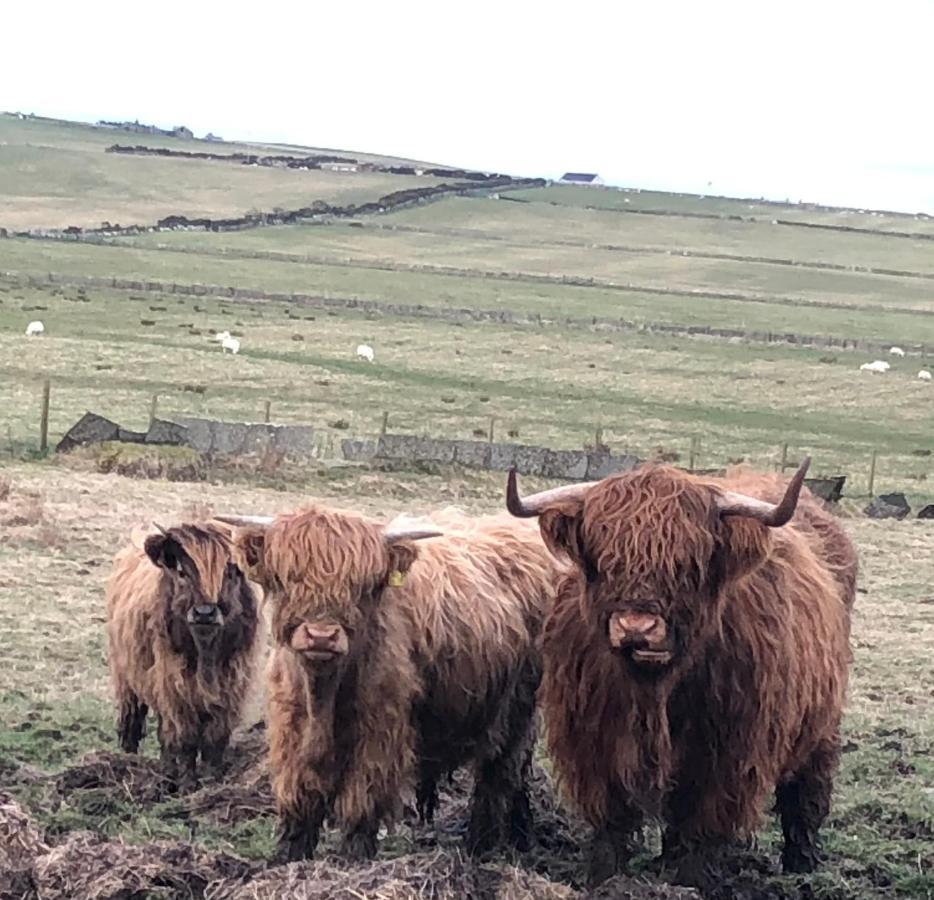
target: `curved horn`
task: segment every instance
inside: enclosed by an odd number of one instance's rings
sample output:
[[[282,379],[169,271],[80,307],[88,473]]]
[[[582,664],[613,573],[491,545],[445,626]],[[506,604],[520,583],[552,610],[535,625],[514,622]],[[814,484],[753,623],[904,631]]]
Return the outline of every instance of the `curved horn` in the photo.
[[[384,527],[384,539],[389,543],[405,540],[420,540],[443,536],[443,532],[439,530],[429,521],[409,517],[401,514]]]
[[[159,524],[153,521],[152,523],[153,527],[159,531],[162,534],[167,536],[168,533],[166,529],[162,528]]]
[[[735,515],[746,516],[757,519],[769,527],[779,527],[784,525],[793,517],[806,474],[810,465],[811,459],[808,455],[803,460],[797,471],[789,483],[782,499],[777,505],[735,492],[726,492],[717,500],[721,516]]]
[[[519,495],[516,468],[511,468],[508,474],[506,496],[506,505],[508,510],[513,516],[521,518],[530,518],[538,515],[550,506],[563,501],[582,499],[588,490],[599,482],[583,482],[559,487],[543,491],[523,498]]]
[[[274,522],[274,517],[270,516],[229,516],[217,515],[212,517],[215,520],[231,525],[257,525],[267,527]]]

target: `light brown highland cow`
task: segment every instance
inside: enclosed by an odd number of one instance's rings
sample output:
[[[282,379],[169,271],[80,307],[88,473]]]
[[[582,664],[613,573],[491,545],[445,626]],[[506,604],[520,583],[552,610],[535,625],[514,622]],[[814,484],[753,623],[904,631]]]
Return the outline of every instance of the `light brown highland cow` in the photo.
[[[186,788],[196,785],[196,763],[199,750],[204,764],[216,773],[221,769],[231,730],[238,721],[254,671],[259,635],[255,597],[241,571],[231,559],[230,528],[211,524],[185,524],[156,535],[135,531],[130,546],[118,552],[106,590],[110,672],[118,709],[118,738],[123,751],[136,753],[149,709],[156,713],[162,759],[170,777]]]
[[[265,587],[271,607],[276,650],[270,668],[268,725],[272,776],[282,827],[280,854],[293,860],[313,854],[324,819],[330,815],[343,831],[343,852],[353,856],[373,856],[379,824],[394,816],[404,788],[417,782],[417,806],[422,820],[432,819],[438,779],[463,764],[473,765],[475,780],[468,834],[468,848],[479,853],[505,837],[520,846],[529,842],[531,826],[526,780],[534,736],[533,715],[541,665],[536,643],[560,568],[535,529],[504,516],[474,521],[455,513],[440,514],[419,527],[382,523],[351,513],[316,506],[239,530],[236,540],[249,575]]]
[[[783,866],[787,872],[812,871],[819,858],[818,831],[829,810],[849,663],[849,613],[855,595],[856,553],[842,529],[806,491],[796,512],[808,460],[789,483],[744,471],[719,479],[697,477],[666,466],[647,466],[591,484],[569,486],[520,499],[514,471],[509,478],[507,505],[516,516],[538,516],[546,544],[576,565],[562,582],[544,631],[543,709],[550,749],[565,792],[595,829],[590,861],[591,880],[600,881],[626,865],[644,816],[659,816],[665,824],[664,855],[677,867],[680,880],[704,882],[713,850],[754,832],[774,795],[784,832]]]

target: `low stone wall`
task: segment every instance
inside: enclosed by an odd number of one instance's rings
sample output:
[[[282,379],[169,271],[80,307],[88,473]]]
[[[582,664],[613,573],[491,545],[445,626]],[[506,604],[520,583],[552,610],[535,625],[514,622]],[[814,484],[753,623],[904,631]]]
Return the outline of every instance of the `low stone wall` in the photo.
[[[264,453],[271,450],[290,458],[307,459],[317,455],[318,450],[314,428],[306,425],[280,425],[265,423],[248,423],[226,422],[194,417],[178,417],[174,420],[154,419],[146,432],[134,432],[123,428],[116,423],[92,412],[86,412],[81,418],[63,437],[56,447],[57,452],[66,452],[76,447],[109,441],[186,446],[208,456],[246,456]]]
[[[515,467],[520,474],[567,480],[595,480],[616,472],[629,471],[640,463],[639,458],[631,455],[615,455],[611,453],[579,450],[557,450],[529,445],[465,440],[448,440],[409,435],[385,434],[375,442],[345,440],[342,444],[343,457],[357,461],[372,459],[403,463],[421,463],[456,464],[493,471],[505,471]]]
[[[558,450],[530,445],[469,440],[452,440],[400,434],[385,434],[376,439],[348,438],[341,441],[341,456],[345,461],[358,463],[383,462],[405,465],[427,463],[462,466],[489,471],[505,471],[514,468],[521,474],[568,481],[596,481],[615,473],[631,471],[644,461],[632,454],[614,454],[607,451]],[[292,459],[317,458],[320,452],[316,431],[312,426],[263,423],[226,422],[199,417],[179,416],[172,420],[154,419],[147,432],[132,432],[101,416],[88,411],[66,434],[55,448],[62,453],[78,446],[109,441],[187,446],[209,457],[240,457],[258,455],[271,451]],[[842,495],[846,475],[806,479],[806,484],[818,497],[836,503]],[[703,474],[722,474],[721,470],[704,470]]]
[[[185,429],[184,441],[187,445],[207,455],[216,456],[246,456],[265,453],[269,450],[280,452],[289,457],[308,458],[318,454],[314,427],[305,425],[280,425],[268,423],[249,423],[227,422],[195,417],[176,417],[173,421]]]

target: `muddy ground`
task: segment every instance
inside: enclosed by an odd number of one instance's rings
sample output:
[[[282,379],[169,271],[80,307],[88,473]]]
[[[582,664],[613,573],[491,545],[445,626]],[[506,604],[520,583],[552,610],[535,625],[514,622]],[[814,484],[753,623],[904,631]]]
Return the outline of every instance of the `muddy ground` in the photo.
[[[702,893],[667,883],[658,876],[650,854],[658,836],[648,833],[646,854],[635,862],[636,876],[616,878],[592,892],[584,889],[582,848],[587,830],[559,807],[550,775],[536,763],[532,789],[538,845],[529,853],[473,861],[462,854],[461,841],[466,824],[470,777],[460,772],[444,787],[434,826],[419,826],[412,811],[382,841],[378,859],[368,864],[352,864],[335,856],[338,836],[332,831],[324,838],[320,860],[277,866],[223,849],[210,839],[216,833],[260,825],[271,844],[274,827],[273,803],[265,763],[265,732],[261,721],[235,739],[226,776],[182,797],[173,792],[155,758],[96,750],[54,775],[27,765],[7,765],[0,772],[0,783],[11,792],[0,791],[0,900],[141,900],[151,898],[204,898],[208,900],[370,900],[533,900],[584,900],[701,900],[839,900],[859,896],[842,883],[781,876],[768,845],[738,852],[724,860],[717,882]],[[133,843],[111,836],[129,807],[137,818],[148,813],[187,832],[189,838]],[[873,872],[854,872],[859,881],[872,880]],[[887,895],[883,876],[878,896]]]

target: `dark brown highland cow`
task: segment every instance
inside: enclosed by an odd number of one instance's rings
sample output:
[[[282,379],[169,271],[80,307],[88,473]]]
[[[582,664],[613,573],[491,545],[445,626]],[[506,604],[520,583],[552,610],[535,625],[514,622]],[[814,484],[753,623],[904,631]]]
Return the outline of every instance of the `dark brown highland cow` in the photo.
[[[353,856],[373,856],[380,822],[396,815],[402,790],[417,780],[416,798],[421,819],[431,821],[438,779],[463,764],[473,764],[476,778],[468,834],[469,849],[479,853],[505,837],[520,846],[530,839],[530,814],[525,780],[534,736],[533,715],[541,664],[535,643],[561,567],[543,544],[538,531],[504,517],[475,521],[454,513],[441,513],[417,527],[398,521],[387,525],[353,514],[316,506],[242,529],[236,538],[246,569],[268,592],[277,647],[270,667],[268,724],[272,778],[282,825],[280,855],[291,860],[313,854],[324,818],[330,817],[343,831],[343,852]]]
[[[566,793],[595,829],[590,859],[591,879],[598,882],[625,865],[644,815],[660,817],[665,824],[664,853],[686,881],[702,878],[709,851],[755,831],[774,793],[785,837],[782,859],[786,872],[812,871],[819,858],[818,831],[829,809],[849,663],[849,613],[855,590],[856,554],[844,531],[807,491],[795,516],[808,459],[782,491],[777,477],[735,472],[722,479],[700,478],[666,466],[647,466],[591,484],[568,486],[520,500],[513,471],[508,484],[508,507],[517,516],[538,516],[545,543],[577,566],[562,582],[544,629],[543,707],[551,753]]]
[[[231,731],[238,721],[254,671],[259,635],[255,597],[239,568],[232,561],[229,527],[211,524],[185,524],[154,535],[135,530],[131,545],[118,553],[106,590],[110,671],[118,709],[118,735],[121,749],[135,754],[144,731],[144,724],[149,708],[156,712],[162,759],[170,776],[184,788],[195,787],[197,754],[215,775],[220,771]]]

